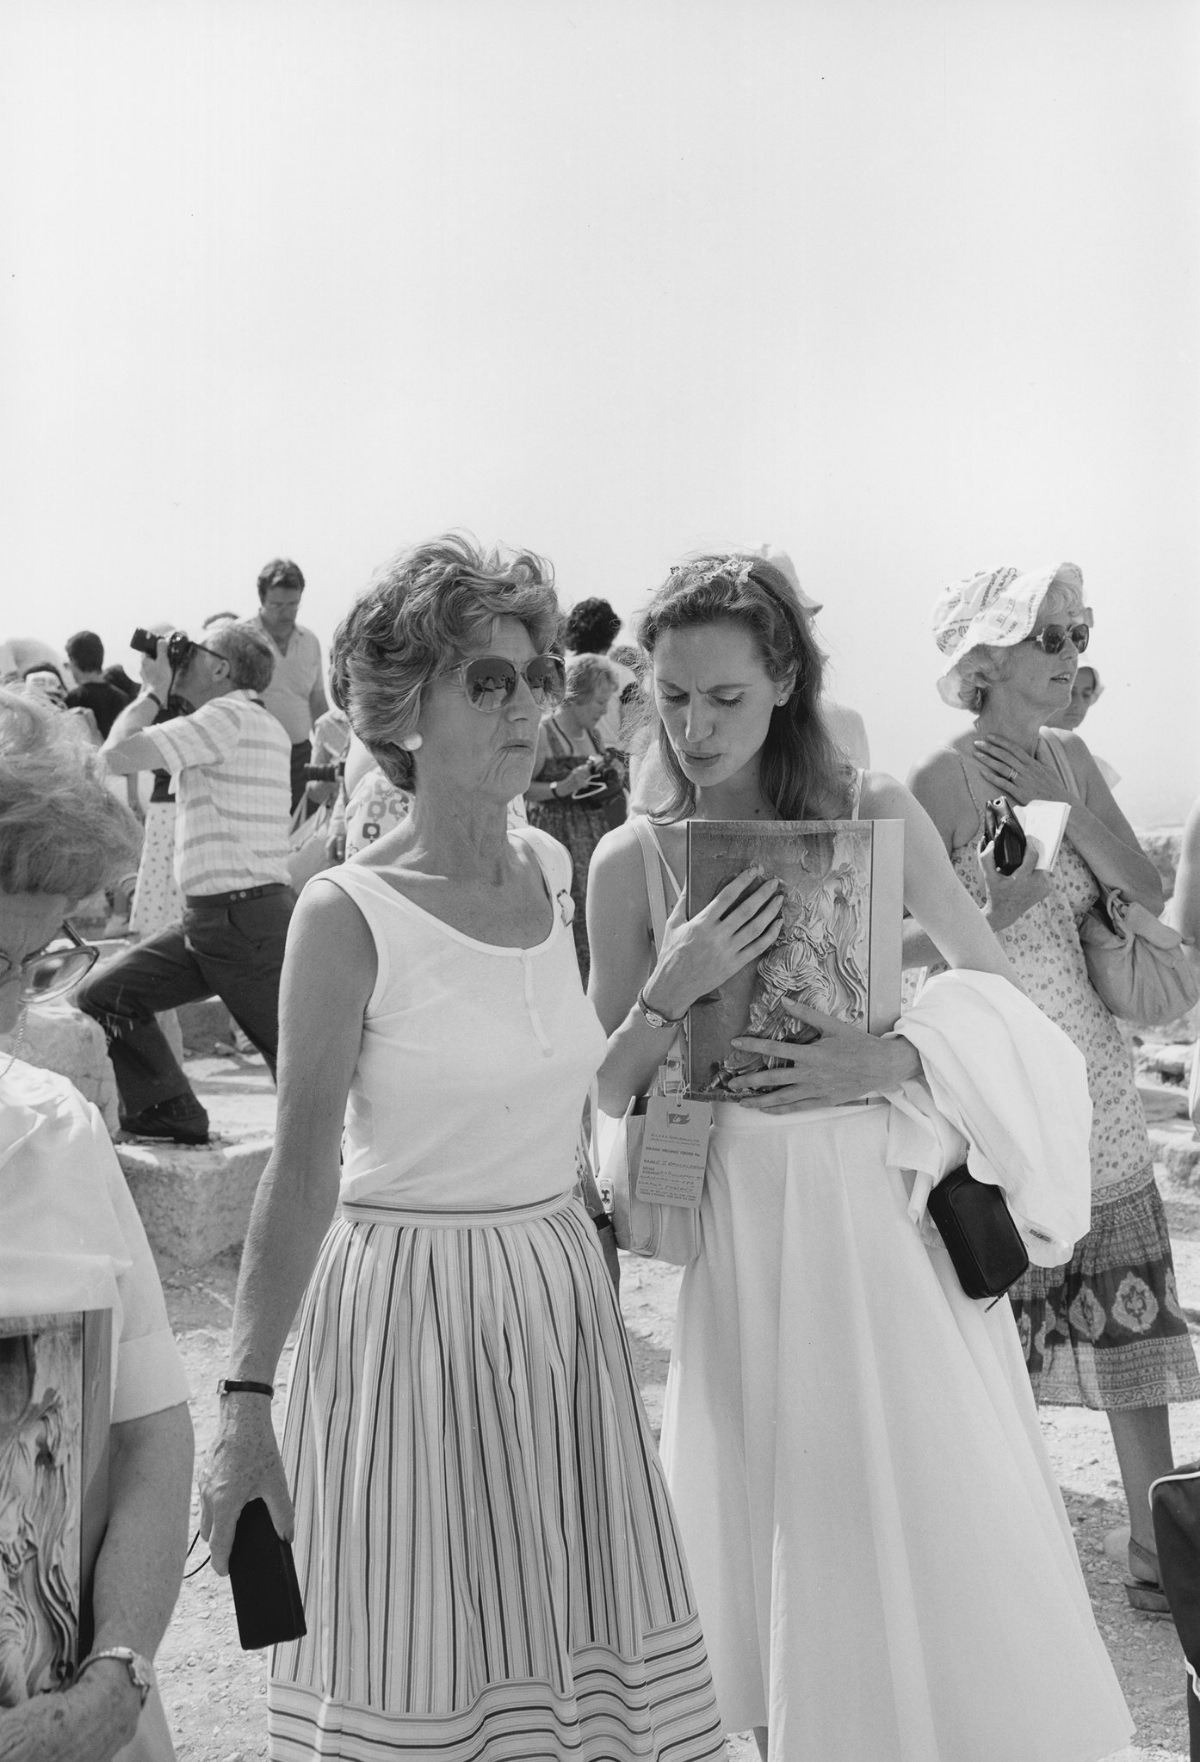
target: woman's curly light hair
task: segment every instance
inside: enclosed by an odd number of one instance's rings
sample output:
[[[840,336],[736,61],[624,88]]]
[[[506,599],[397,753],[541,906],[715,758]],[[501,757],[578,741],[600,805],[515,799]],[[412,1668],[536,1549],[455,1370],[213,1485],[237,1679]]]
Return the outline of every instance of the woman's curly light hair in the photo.
[[[390,780],[401,789],[417,788],[419,767],[399,743],[416,729],[426,685],[462,659],[469,647],[487,641],[496,618],[513,617],[525,627],[537,652],[546,652],[559,638],[561,620],[550,563],[530,551],[483,550],[469,535],[451,533],[396,554],[378,572],[337,629],[331,650],[330,679],[332,696]]]
[[[618,673],[605,656],[590,652],[583,652],[570,658],[566,665],[565,701],[575,703],[590,700],[602,680],[614,690],[618,688],[620,681]]]
[[[960,706],[976,715],[983,710],[992,687],[1007,678],[1011,667],[1011,646],[982,644],[966,651],[956,664]],[[1037,609],[1035,619],[1057,615],[1067,617],[1080,613],[1084,607],[1082,592],[1066,582],[1054,579],[1050,584]]]
[[[76,902],[136,868],[141,848],[141,831],[133,814],[111,793],[103,760],[76,736],[70,718],[22,693],[0,687],[0,893],[59,895]]]

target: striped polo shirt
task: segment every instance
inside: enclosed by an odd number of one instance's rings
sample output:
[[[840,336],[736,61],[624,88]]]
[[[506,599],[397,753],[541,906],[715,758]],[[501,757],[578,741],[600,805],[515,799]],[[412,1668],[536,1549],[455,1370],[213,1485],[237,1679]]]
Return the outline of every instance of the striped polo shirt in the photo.
[[[240,688],[207,702],[193,713],[143,730],[162,756],[163,766],[174,775],[177,800],[175,870],[178,887],[185,895],[219,894],[270,883],[288,882],[288,839],[290,824],[290,742],[286,732],[257,697]]]

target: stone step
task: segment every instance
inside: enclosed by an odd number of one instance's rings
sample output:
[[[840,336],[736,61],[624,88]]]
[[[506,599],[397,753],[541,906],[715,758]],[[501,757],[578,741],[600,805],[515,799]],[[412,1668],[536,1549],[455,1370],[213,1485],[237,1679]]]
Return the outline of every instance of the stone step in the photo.
[[[193,1148],[128,1141],[116,1143],[118,1156],[161,1272],[184,1265],[200,1266],[225,1249],[243,1242],[254,1195],[273,1146],[273,1137],[254,1137],[240,1141]]]
[[[254,1195],[274,1143],[275,1093],[264,1062],[256,1057],[187,1059],[185,1067],[194,1090],[209,1113],[211,1134],[208,1146],[187,1147],[165,1142],[118,1138],[115,1147],[160,1269],[202,1265],[221,1251],[243,1243]]]

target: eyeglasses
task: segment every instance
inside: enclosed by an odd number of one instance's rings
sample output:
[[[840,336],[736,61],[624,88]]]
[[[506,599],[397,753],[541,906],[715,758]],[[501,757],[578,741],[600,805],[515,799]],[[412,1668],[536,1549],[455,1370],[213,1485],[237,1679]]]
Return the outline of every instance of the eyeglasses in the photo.
[[[1087,649],[1090,638],[1090,629],[1088,624],[1081,622],[1066,626],[1054,623],[1046,624],[1041,631],[1024,639],[1037,645],[1048,655],[1058,655],[1069,637],[1077,653],[1081,654]]]
[[[518,676],[524,679],[537,705],[559,704],[565,695],[565,670],[562,658],[552,652],[535,657],[520,667],[506,657],[490,656],[476,657],[446,671],[458,677],[472,706],[482,713],[496,713],[511,702],[516,693]]]
[[[64,995],[82,980],[99,959],[99,949],[83,942],[68,923],[64,923],[60,932],[47,947],[16,962],[0,951],[0,983],[16,972],[20,975],[20,997],[23,1002],[39,1002]],[[68,946],[57,946],[65,938]]]

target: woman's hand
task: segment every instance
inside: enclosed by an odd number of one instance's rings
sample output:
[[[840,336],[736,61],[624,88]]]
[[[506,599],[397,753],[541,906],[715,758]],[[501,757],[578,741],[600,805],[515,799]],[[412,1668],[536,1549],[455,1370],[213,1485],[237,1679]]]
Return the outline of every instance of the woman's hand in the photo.
[[[999,734],[990,734],[974,741],[975,758],[988,786],[1020,805],[1026,805],[1032,800],[1050,800],[1074,803],[1075,798],[1070,795],[1057,772],[1051,767],[1025,751],[1016,743]]]
[[[228,1561],[238,1517],[246,1504],[259,1497],[265,1501],[277,1534],[290,1540],[294,1530],[294,1514],[271,1417],[271,1405],[265,1396],[250,1392],[223,1396],[220,1430],[200,1475],[201,1512],[200,1533],[209,1544],[214,1570],[221,1576],[228,1574]]]
[[[743,1074],[729,1083],[741,1104],[758,1111],[783,1112],[805,1107],[835,1105],[892,1089],[905,1080],[920,1075],[921,1065],[916,1049],[902,1037],[883,1039],[800,1004],[784,1000],[783,1007],[798,1023],[816,1034],[805,1043],[738,1036],[731,1041],[734,1050],[788,1060],[786,1065]]]
[[[584,785],[594,780],[595,773],[589,763],[584,761],[562,778],[555,781],[551,789],[551,795],[560,798],[567,798]]]
[[[695,1000],[716,989],[750,962],[760,958],[777,940],[782,922],[782,893],[776,877],[765,877],[757,864],[734,877],[695,917],[687,917],[685,893],[680,896],[666,923],[660,957],[643,993],[649,1006],[673,1018],[682,1018]]]
[[[1007,876],[997,869],[993,847],[989,844],[981,849],[977,861],[987,892],[989,902],[985,912],[986,920],[994,933],[1009,927],[1050,892],[1049,875],[1036,869],[1038,851],[1034,840],[1029,840],[1020,866]]]
[[[15,1706],[0,1709],[0,1758],[14,1762],[109,1762],[134,1739],[140,1712],[139,1699],[123,1664],[110,1671],[97,1664],[64,1691],[38,1695]]]

